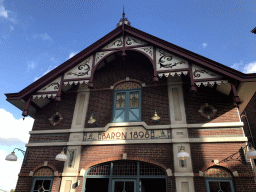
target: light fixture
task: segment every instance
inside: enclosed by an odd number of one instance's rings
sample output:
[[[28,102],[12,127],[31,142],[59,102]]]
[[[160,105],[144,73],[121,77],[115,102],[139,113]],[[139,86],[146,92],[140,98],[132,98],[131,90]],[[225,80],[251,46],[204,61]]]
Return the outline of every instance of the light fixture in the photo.
[[[181,145],[180,152],[177,154],[177,158],[180,160],[185,160],[189,158],[190,156],[186,151],[185,153],[184,146]]]
[[[249,147],[249,150],[246,154],[246,159],[256,159],[256,149],[255,151],[254,147]]]
[[[67,155],[65,154],[68,150],[70,154],[70,158],[69,167],[73,166],[72,165],[74,155],[74,151],[70,150],[65,147],[64,147],[61,152],[61,153],[56,156],[55,159],[55,160],[62,161],[66,161],[67,159]]]
[[[24,165],[26,165],[26,161],[28,154],[28,150],[27,152],[22,150],[18,148],[16,148],[10,153],[12,154],[7,155],[5,159],[5,160],[10,161],[17,161],[17,156],[16,156],[14,151],[17,149],[17,150],[21,151],[24,156],[24,159],[22,165],[26,166]]]
[[[161,121],[159,121],[161,117],[159,117],[156,110],[155,109],[155,114],[154,115],[151,119],[155,121],[155,123],[159,123]]]
[[[96,119],[93,118],[93,113],[92,113],[89,120],[88,119],[88,124],[92,124],[96,126],[98,126],[98,121],[97,123]]]

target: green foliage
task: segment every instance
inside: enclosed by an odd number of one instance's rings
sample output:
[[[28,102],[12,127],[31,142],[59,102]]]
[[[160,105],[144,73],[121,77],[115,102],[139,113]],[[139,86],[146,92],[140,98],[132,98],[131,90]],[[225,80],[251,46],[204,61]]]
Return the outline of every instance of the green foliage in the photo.
[[[13,190],[12,188],[10,192],[15,192],[14,188]]]

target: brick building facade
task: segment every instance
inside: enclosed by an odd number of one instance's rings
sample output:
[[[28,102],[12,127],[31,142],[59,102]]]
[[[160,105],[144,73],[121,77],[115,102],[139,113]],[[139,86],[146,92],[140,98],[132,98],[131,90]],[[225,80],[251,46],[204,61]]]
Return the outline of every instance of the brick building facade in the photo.
[[[106,191],[113,192],[124,191],[138,191],[145,192],[149,191],[170,192],[216,191],[220,190],[233,192],[256,191],[255,177],[251,163],[247,163],[245,159],[244,148],[247,142],[240,116],[255,92],[256,75],[247,75],[167,42],[131,27],[128,21],[123,18],[114,30],[81,52],[24,89],[18,93],[6,94],[8,101],[23,111],[24,116],[29,115],[35,119],[27,147],[27,154],[26,164],[22,166],[15,192],[41,191],[62,192]],[[56,155],[62,151],[63,147],[67,148],[66,154],[68,159],[64,162],[55,160]],[[183,149],[191,156],[185,160],[179,160],[176,155]],[[151,119],[155,112],[161,118],[157,121]]]

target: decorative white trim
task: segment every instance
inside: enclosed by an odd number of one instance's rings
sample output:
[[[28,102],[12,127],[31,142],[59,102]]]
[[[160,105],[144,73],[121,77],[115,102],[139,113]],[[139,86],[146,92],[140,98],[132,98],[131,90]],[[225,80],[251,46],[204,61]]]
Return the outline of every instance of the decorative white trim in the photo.
[[[204,172],[200,171],[199,172],[199,176],[203,177],[204,176]]]
[[[220,142],[218,143],[228,142],[232,143],[233,142],[246,142],[248,141],[247,137],[213,137],[215,138],[210,137],[208,138],[198,138],[170,139],[162,139],[142,140],[117,140],[97,141],[84,141],[60,142],[53,142],[33,143],[28,143],[27,142],[26,147],[48,146],[71,146],[90,145],[107,145],[126,144],[136,144],[155,143],[174,143],[178,144],[178,143],[182,144],[187,143],[203,143]]]
[[[193,171],[192,173],[187,172],[189,173],[174,173],[174,176],[177,177],[193,177],[194,175]]]
[[[146,47],[134,48],[134,49],[144,52],[146,54],[153,60],[153,46],[148,46]]]
[[[221,84],[228,85],[228,80],[218,80],[216,81],[210,81],[198,82],[194,83],[196,84],[196,86],[200,87],[202,83],[205,87],[209,85],[211,86],[214,86],[214,84],[221,85]]]
[[[128,47],[139,45],[142,45],[147,44],[143,41],[139,40],[139,39],[129,35],[127,35],[125,39],[125,46]]]
[[[172,171],[170,168],[166,170],[168,176],[173,176]]]
[[[32,95],[33,99],[37,99],[35,98],[39,99],[42,98],[43,99],[47,97],[48,98],[53,98],[54,99],[55,98],[57,94],[42,94],[38,95]]]
[[[44,164],[44,166],[47,166],[48,165],[48,161],[45,161]]]
[[[79,173],[72,173],[68,172],[66,173],[62,173],[61,176],[68,177],[75,177],[79,176]]]
[[[103,52],[97,52],[96,54],[95,65],[104,57],[107,55],[108,55],[114,51],[105,51]]]
[[[233,176],[235,177],[239,177],[239,175],[237,171],[233,171],[235,172],[232,172]]]
[[[243,122],[237,122],[219,123],[215,123],[195,124],[178,124],[168,125],[170,124],[164,125],[148,125],[144,122],[129,122],[127,123],[110,123],[105,126],[106,127],[92,128],[84,128],[70,129],[50,130],[49,130],[29,131],[29,134],[42,134],[61,133],[70,133],[89,132],[94,132],[105,131],[110,127],[121,127],[138,126],[142,126],[146,129],[168,129],[173,128],[171,129],[188,128],[215,128],[228,127],[232,127],[236,128],[245,126]]]
[[[101,49],[108,49],[122,47],[123,45],[123,36],[121,36],[117,38],[106,46]]]
[[[76,86],[79,82],[79,84],[84,84],[82,83],[87,84],[88,84],[89,80],[79,80],[79,79],[76,81],[70,81],[62,83],[64,84],[64,86],[75,84]]]
[[[168,77],[170,75],[173,77],[176,75],[180,76],[181,74],[186,75],[188,74],[188,71],[181,71],[175,72],[171,72],[171,69],[170,72],[166,73],[159,73],[158,75],[161,79],[163,76]]]
[[[194,64],[192,64],[192,67],[193,79],[205,79],[212,78],[212,79],[221,77],[220,75],[208,70],[198,66]]]
[[[58,176],[58,171],[55,171],[54,174],[54,176]]]
[[[80,171],[80,176],[84,176],[85,172],[87,171],[82,168]]]
[[[33,176],[34,172],[32,171],[30,171],[29,176]]]

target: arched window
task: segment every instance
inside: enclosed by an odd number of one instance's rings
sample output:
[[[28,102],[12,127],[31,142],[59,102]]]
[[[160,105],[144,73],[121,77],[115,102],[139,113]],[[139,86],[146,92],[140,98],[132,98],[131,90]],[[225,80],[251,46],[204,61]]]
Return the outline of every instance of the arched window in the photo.
[[[35,172],[33,176],[34,176],[31,192],[50,192],[51,190],[53,179],[54,173],[52,169],[48,167],[44,167],[40,168]]]
[[[115,88],[114,96],[113,117],[113,122],[132,122],[141,121],[141,85],[135,82],[125,82],[118,84]]]
[[[85,180],[83,188],[83,191],[89,192],[96,191],[100,191],[117,192],[121,191],[132,192],[139,191],[143,192],[150,191],[166,192],[167,186],[166,188],[167,183],[166,179],[167,179],[166,171],[160,167],[150,163],[134,161],[120,160],[122,161],[118,161],[108,162],[91,167],[86,171],[85,176]]]
[[[207,192],[234,192],[233,184],[232,180],[232,176],[231,172],[226,169],[222,167],[210,167],[205,173],[206,182]]]

